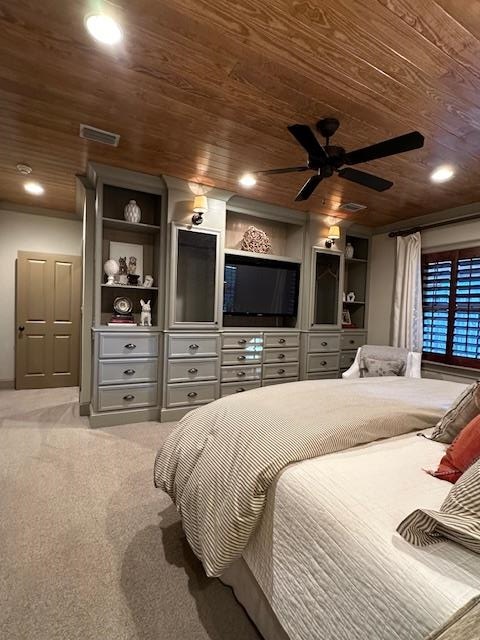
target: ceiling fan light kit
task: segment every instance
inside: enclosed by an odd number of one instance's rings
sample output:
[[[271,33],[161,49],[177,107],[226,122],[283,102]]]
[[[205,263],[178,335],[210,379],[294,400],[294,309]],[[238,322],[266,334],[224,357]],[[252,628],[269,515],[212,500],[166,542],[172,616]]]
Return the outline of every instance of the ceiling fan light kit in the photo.
[[[330,145],[330,139],[336,132],[340,123],[336,118],[323,118],[316,123],[316,129],[325,140],[325,145],[321,145],[310,127],[305,124],[294,124],[287,127],[291,134],[307,153],[307,160],[306,165],[260,171],[255,172],[259,175],[272,175],[296,172],[315,171],[314,175],[308,178],[295,197],[295,201],[304,201],[308,199],[323,180],[335,174],[344,179],[377,191],[382,192],[392,187],[394,183],[369,173],[352,168],[350,166],[421,148],[424,144],[424,136],[417,131],[412,132],[350,152],[339,146]]]

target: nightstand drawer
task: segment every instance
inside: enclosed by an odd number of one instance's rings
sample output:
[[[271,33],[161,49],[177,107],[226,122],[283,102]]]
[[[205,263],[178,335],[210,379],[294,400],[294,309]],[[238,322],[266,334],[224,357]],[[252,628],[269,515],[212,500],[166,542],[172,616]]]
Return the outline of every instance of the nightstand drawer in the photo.
[[[282,334],[278,333],[265,333],[264,340],[264,344],[265,348],[272,348],[279,347],[283,348],[290,347],[299,347],[299,333],[286,333]]]
[[[345,351],[340,354],[340,368],[343,369],[348,369],[353,363],[355,359],[356,353],[356,351]]]
[[[264,365],[263,372],[263,379],[297,377],[299,372],[299,367],[298,363],[282,364],[281,365],[275,364],[270,364]]]
[[[262,359],[263,346],[253,346],[243,350],[232,349],[223,351],[222,354],[222,364],[225,365],[254,364],[261,363]]]
[[[214,357],[218,355],[219,337],[215,335],[200,335],[170,334],[168,337],[168,358]]]
[[[98,385],[109,385],[153,382],[157,380],[158,372],[158,359],[152,359],[106,360],[99,360],[98,365]]]
[[[108,411],[139,408],[157,405],[157,384],[132,385],[126,385],[111,387],[98,387],[98,411]]]
[[[226,396],[244,392],[252,389],[259,388],[261,385],[260,381],[249,381],[251,382],[239,383],[222,383],[221,388],[221,398]]]
[[[327,352],[334,352],[340,350],[340,334],[316,334],[310,333],[308,336],[308,346],[307,351],[312,353]]]
[[[193,359],[189,360],[185,359],[169,360],[167,367],[167,379],[168,383],[175,383],[201,381],[217,380],[218,374],[218,358],[211,359]]]
[[[341,350],[355,350],[362,346],[366,343],[366,334],[343,333],[341,340]]]
[[[158,335],[149,333],[122,333],[99,333],[99,358],[129,357],[134,358],[154,356],[158,356]]]
[[[299,361],[299,348],[291,348],[289,349],[266,349],[264,352],[264,363],[272,363],[295,362]]]
[[[192,405],[193,406],[211,402],[217,398],[217,384],[212,382],[206,382],[195,384],[171,384],[167,385],[167,407],[169,408]]]
[[[261,379],[262,366],[222,366],[221,377],[222,382],[230,382]]]
[[[339,354],[308,354],[307,359],[307,373],[325,371],[338,370],[339,366]]]
[[[263,347],[263,334],[248,334],[237,333],[233,334],[222,334],[222,349],[247,349],[251,347]]]

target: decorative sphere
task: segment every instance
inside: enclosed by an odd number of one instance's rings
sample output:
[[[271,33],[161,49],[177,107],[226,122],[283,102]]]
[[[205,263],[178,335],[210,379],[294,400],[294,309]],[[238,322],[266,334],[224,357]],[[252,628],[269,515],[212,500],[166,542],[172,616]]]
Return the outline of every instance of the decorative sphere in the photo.
[[[119,272],[119,265],[117,261],[113,259],[110,259],[105,262],[104,267],[104,271],[107,276],[114,276],[118,274]]]

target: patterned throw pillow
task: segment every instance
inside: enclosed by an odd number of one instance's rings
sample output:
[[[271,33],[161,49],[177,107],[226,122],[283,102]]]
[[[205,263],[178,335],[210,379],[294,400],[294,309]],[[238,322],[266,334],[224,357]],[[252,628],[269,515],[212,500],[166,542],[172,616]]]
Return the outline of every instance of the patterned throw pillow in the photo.
[[[457,398],[444,416],[437,424],[431,436],[431,439],[440,442],[450,444],[465,426],[475,417],[480,413],[480,382],[477,381],[465,389]]]
[[[442,540],[449,539],[475,552],[480,554],[480,459],[468,469],[450,491],[439,511],[418,509],[405,518],[397,528],[397,532],[410,543],[416,546],[425,546]]]
[[[480,414],[473,419],[460,432],[453,442],[448,448],[439,465],[437,471],[427,471],[432,475],[439,478],[453,483],[457,482],[463,473],[473,464],[480,459]]]
[[[365,357],[363,357],[361,361],[360,373],[361,377],[373,377],[396,376],[401,376],[404,371],[405,363],[401,360],[387,360]]]

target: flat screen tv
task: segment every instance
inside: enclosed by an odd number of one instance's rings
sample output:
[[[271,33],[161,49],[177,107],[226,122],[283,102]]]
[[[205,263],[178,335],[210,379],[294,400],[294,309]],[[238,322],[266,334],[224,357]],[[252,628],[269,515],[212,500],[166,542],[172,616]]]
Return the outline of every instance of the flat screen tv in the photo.
[[[272,316],[293,317],[297,315],[300,269],[299,264],[280,261],[227,254],[225,258],[224,301],[223,314],[243,316]]]

